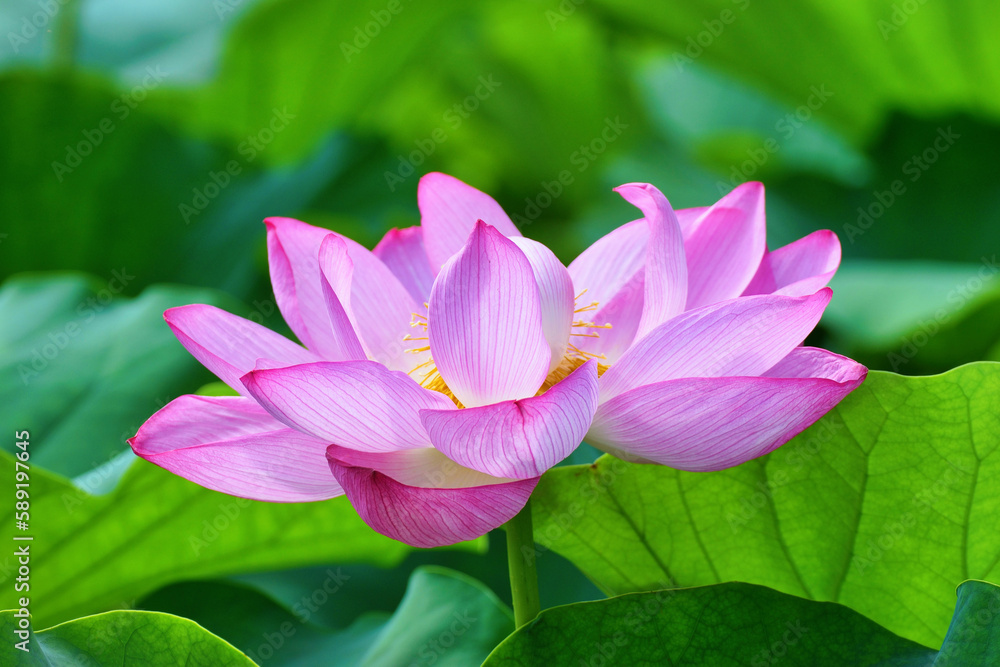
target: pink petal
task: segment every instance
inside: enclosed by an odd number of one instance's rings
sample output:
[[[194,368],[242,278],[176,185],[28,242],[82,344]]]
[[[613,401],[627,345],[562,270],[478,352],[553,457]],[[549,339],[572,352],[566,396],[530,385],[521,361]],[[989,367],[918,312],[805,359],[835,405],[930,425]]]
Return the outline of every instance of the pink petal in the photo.
[[[511,239],[525,255],[531,266],[539,290],[543,332],[549,344],[551,354],[550,371],[555,369],[561,362],[565,354],[573,322],[575,305],[573,283],[566,269],[550,249],[538,242],[522,237],[512,237]]]
[[[358,467],[338,462],[336,450],[331,449],[329,463],[334,475],[342,485],[355,510],[368,525],[381,534],[416,547],[427,548],[449,545],[476,538],[505,523],[515,516],[524,506],[537,483],[538,478],[462,488],[424,488],[402,484],[387,475],[367,467]]]
[[[321,275],[319,263],[319,250],[324,239],[333,233],[329,230],[312,226],[294,219],[273,217],[265,220],[271,281],[277,304],[286,322],[302,343],[311,350],[324,358],[337,359],[339,346],[334,339],[322,286],[325,281]]]
[[[717,377],[733,375],[758,375],[767,371],[803,341],[819,320],[832,294],[828,287],[806,298],[774,295],[744,297],[687,312],[667,322],[636,343],[601,378],[601,403],[629,390],[646,384],[687,377]]]
[[[456,397],[467,407],[475,407],[507,400],[524,398],[535,395],[548,373],[551,353],[543,331],[539,289],[530,263],[518,246],[488,224],[479,221],[464,248],[443,267],[434,284],[429,307],[429,336],[432,356],[442,377]]]
[[[306,345],[328,359],[337,360],[342,344],[335,336],[331,325],[324,285],[328,279],[336,281],[343,276],[328,275],[325,279],[320,270],[319,255],[323,240],[333,232],[287,218],[267,218],[272,283],[279,306],[289,325]],[[346,237],[336,235],[344,244],[352,265],[350,299],[339,293],[338,298],[353,324],[368,357],[393,369],[410,370],[424,359],[406,352],[414,346],[403,341],[404,337],[412,332],[409,324],[418,307],[406,289],[385,265],[368,250]],[[331,284],[335,292],[339,287]]]
[[[405,337],[415,332],[410,325],[414,313],[422,313],[424,309],[412,298],[407,290],[383,262],[370,251],[354,241],[341,236],[354,267],[349,310],[360,339],[370,358],[393,370],[409,371],[427,359],[427,354],[413,354],[408,350],[426,345],[404,342]]]
[[[418,204],[421,215],[424,242],[432,271],[435,275],[450,257],[462,250],[477,221],[481,220],[494,227],[504,236],[520,236],[520,232],[500,206],[493,198],[453,177],[441,173],[431,172],[422,177],[418,186]]]
[[[859,377],[863,378],[867,371],[865,367],[846,357],[819,348],[807,347],[797,347],[765,373],[761,374],[765,377],[782,378],[824,378],[840,382],[852,382]]]
[[[188,395],[177,398],[152,416],[129,442],[137,455],[167,470],[207,488],[236,496],[272,502],[302,502],[328,499],[343,494],[342,489],[328,468],[326,457],[327,443],[286,427],[272,418],[251,399],[239,397],[205,397]]]
[[[599,325],[610,325],[610,328],[589,328],[584,332],[575,332],[587,334],[573,342],[577,347],[593,354],[603,356],[606,364],[614,364],[632,344],[638,331],[643,312],[645,273],[640,270],[609,300],[604,303],[595,314],[590,313],[580,314],[582,318]]]
[[[643,218],[621,226],[599,239],[579,255],[568,267],[576,295],[586,290],[579,307],[595,301],[604,306],[644,267],[649,241],[649,226]]]
[[[375,470],[402,484],[414,487],[438,489],[448,488],[452,489],[491,485],[515,480],[509,479],[500,479],[458,464],[433,447],[426,447],[385,452],[364,452],[334,445],[330,445],[327,450],[328,458],[334,459],[341,465]]]
[[[785,378],[761,377],[686,378],[642,386],[622,394],[601,405],[586,439],[588,443],[623,458],[657,463],[684,470],[697,471],[722,470],[769,453],[815,422],[862,382],[867,372],[863,366],[842,358],[841,363],[825,365],[824,371],[831,376]]]
[[[688,282],[684,243],[677,217],[666,198],[652,185],[641,183],[630,183],[614,189],[623,197],[642,211],[650,229],[649,243],[645,264],[644,301],[643,312],[635,338],[640,339],[657,326],[677,314],[683,311],[687,300]]]
[[[764,204],[764,189],[761,183],[749,182],[740,185],[713,205],[701,218],[685,243],[689,275],[688,282],[687,308],[692,309],[730,299],[740,296],[751,282],[764,256],[766,245],[766,228]]]
[[[330,321],[331,336],[328,341],[330,354],[327,358],[334,361],[353,360],[365,360],[367,356],[354,328],[350,313],[343,304],[350,303],[351,288],[353,280],[353,263],[349,258],[345,242],[338,236],[330,233],[321,243],[319,257],[322,280],[321,286]]]
[[[246,394],[246,390],[239,378],[254,368],[258,359],[266,359],[277,365],[292,365],[317,361],[319,357],[283,336],[267,328],[209,305],[198,304],[172,308],[165,311],[164,318],[182,345],[201,363],[223,381],[240,393]]]
[[[766,253],[756,274],[744,292],[745,295],[775,293],[797,296],[814,293],[826,285],[836,272],[841,260],[841,247],[838,237],[832,231],[820,230],[771,252]]]
[[[244,384],[260,405],[281,422],[330,443],[364,451],[391,451],[404,448],[425,447],[430,443],[420,423],[419,409],[455,409],[454,404],[442,394],[424,389],[402,372],[388,370],[373,361],[323,362],[283,368],[255,370],[242,377]]]
[[[583,439],[597,406],[598,386],[596,361],[591,360],[542,395],[521,400],[459,410],[422,410],[420,416],[432,444],[446,456],[460,464],[496,477],[523,479],[539,476],[574,451]]]
[[[380,259],[406,288],[416,303],[421,304],[428,301],[434,278],[424,244],[421,227],[411,227],[402,229],[390,229],[374,249],[373,254]]]
[[[710,210],[710,207],[696,207],[684,209],[677,209],[675,210],[682,233],[685,240],[689,238],[703,220],[704,214]]]

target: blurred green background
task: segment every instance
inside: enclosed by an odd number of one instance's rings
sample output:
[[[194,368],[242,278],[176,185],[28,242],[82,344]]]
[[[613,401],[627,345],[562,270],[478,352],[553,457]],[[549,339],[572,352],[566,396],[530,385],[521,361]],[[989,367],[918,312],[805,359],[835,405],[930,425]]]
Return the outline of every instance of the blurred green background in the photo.
[[[173,340],[158,313],[179,303],[212,302],[287,333],[269,290],[262,218],[288,215],[344,233],[372,247],[389,228],[417,225],[416,182],[427,171],[445,171],[495,196],[525,233],[546,243],[567,263],[591,242],[636,215],[610,188],[628,181],[651,181],[679,208],[708,205],[741,181],[762,180],[767,187],[768,243],[773,249],[817,229],[835,230],[845,256],[826,317],[810,342],[853,356],[872,368],[911,374],[937,373],[976,359],[1000,359],[1000,39],[1000,7],[986,0],[931,1],[705,0],[654,4],[635,0],[488,1],[192,0],[6,0],[0,8],[0,273],[0,335],[5,413],[33,430],[33,460],[92,495],[111,491],[129,462],[124,442],[156,408],[212,379]],[[136,604],[191,616],[245,649],[253,633],[223,613],[235,603],[286,616],[299,589],[312,590],[325,567],[193,584],[168,581],[239,573],[236,565],[155,579]],[[369,564],[345,565],[356,583],[322,613],[329,628],[342,628],[364,610],[392,611],[401,598],[409,572],[420,563],[447,564],[482,579],[502,598],[508,597],[502,547],[480,552],[446,551],[410,555],[392,571]],[[543,606],[601,596],[595,587],[555,554],[541,557]],[[316,562],[301,556],[243,567],[247,571]],[[190,588],[216,590],[213,607]]]

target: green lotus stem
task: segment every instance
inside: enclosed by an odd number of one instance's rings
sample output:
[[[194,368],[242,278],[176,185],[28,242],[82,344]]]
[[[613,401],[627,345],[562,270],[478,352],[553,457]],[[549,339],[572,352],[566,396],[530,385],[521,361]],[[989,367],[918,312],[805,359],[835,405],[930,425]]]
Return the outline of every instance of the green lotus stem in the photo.
[[[54,65],[59,68],[70,68],[75,63],[78,39],[80,4],[79,0],[68,0],[61,7],[54,21]]]
[[[536,554],[534,546],[530,500],[519,513],[506,524],[508,560],[513,605],[516,627],[520,628],[535,618],[540,611],[540,606],[536,566]]]

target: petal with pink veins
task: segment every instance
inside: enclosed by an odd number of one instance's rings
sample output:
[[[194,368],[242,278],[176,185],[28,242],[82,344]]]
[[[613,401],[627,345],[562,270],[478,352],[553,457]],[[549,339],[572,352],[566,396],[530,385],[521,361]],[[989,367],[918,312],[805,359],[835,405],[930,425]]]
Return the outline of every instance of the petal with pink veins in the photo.
[[[435,274],[431,270],[423,239],[423,230],[418,226],[389,230],[372,251],[374,255],[380,259],[406,288],[416,303],[421,304],[428,301]]]
[[[341,236],[354,267],[351,287],[350,312],[360,339],[370,358],[393,370],[409,371],[427,359],[426,353],[413,354],[410,350],[426,345],[404,342],[404,338],[413,334],[414,329],[410,326],[414,313],[422,313],[424,309],[411,297],[409,292],[384,263],[370,251],[351,239]]]
[[[424,389],[402,372],[388,370],[379,364],[369,361],[323,362],[283,368],[254,370],[243,377],[244,384],[261,406],[282,423],[334,444],[364,451],[386,451],[427,446],[430,442],[420,422],[419,409],[455,409],[454,404],[442,394]]]
[[[320,249],[326,237],[333,234],[342,240],[351,263],[350,298],[338,293],[338,298],[354,326],[368,357],[396,370],[409,370],[427,358],[407,353],[414,346],[403,341],[404,337],[412,332],[409,326],[413,313],[420,310],[406,289],[383,262],[361,245],[339,234],[289,218],[268,218],[267,222],[271,278],[279,308],[291,328],[308,347],[327,359],[336,360],[342,344],[335,337],[330,321],[324,285],[330,280],[337,282],[342,276],[330,275],[331,267],[327,266],[320,270]],[[340,287],[330,284],[336,292]]]
[[[429,305],[429,334],[431,353],[441,377],[465,407],[474,407],[533,396],[548,374],[551,353],[543,331],[540,293],[530,262],[516,244],[488,224],[479,222],[462,250],[443,267],[434,284]]]
[[[598,382],[596,361],[590,360],[541,396],[460,410],[422,410],[420,416],[432,444],[446,456],[462,465],[496,477],[523,479],[539,476],[574,451],[587,431],[597,406]]]
[[[137,455],[173,473],[207,488],[236,496],[271,502],[302,502],[322,500],[341,495],[343,491],[328,466],[326,452],[328,443],[286,427],[272,418],[251,399],[240,397],[207,397],[188,395],[177,398],[152,416],[128,442]]]
[[[817,324],[833,293],[827,288],[805,298],[774,295],[744,297],[687,312],[665,323],[632,346],[601,378],[601,403],[642,385],[687,377],[717,377],[737,375],[756,376],[767,371],[801,343]]]
[[[448,488],[452,489],[491,485],[516,480],[510,479],[501,479],[463,466],[450,459],[433,447],[426,447],[386,452],[365,452],[330,444],[327,450],[328,457],[337,460],[341,465],[373,469],[404,485],[423,488],[441,489]]]
[[[248,394],[239,377],[254,369],[258,359],[265,359],[275,365],[294,365],[321,360],[316,355],[285,337],[265,327],[212,306],[197,304],[172,308],[164,312],[164,319],[183,346],[200,362],[224,382],[241,394]]]
[[[332,331],[322,286],[325,281],[321,274],[319,262],[319,250],[324,239],[333,233],[329,230],[312,226],[294,219],[273,217],[265,220],[267,228],[267,240],[270,276],[277,304],[286,322],[302,343],[323,358],[338,360],[339,347]]]
[[[649,237],[649,227],[644,219],[638,219],[621,226],[596,241],[580,254],[568,267],[576,295],[587,290],[581,298],[580,306],[595,302],[603,306],[613,298],[635,275],[644,269]]]
[[[367,359],[365,351],[358,337],[349,311],[345,308],[344,303],[350,303],[350,296],[353,277],[353,264],[348,255],[346,245],[342,239],[334,234],[330,234],[321,242],[319,258],[322,280],[322,290],[330,321],[332,335],[329,342],[332,355],[327,359],[336,361]]]
[[[689,274],[688,281],[687,309],[693,309],[740,296],[751,282],[761,263],[766,249],[766,226],[763,185],[757,182],[748,182],[738,186],[703,213],[685,244]]]
[[[645,262],[643,314],[639,324],[636,339],[640,339],[657,326],[684,310],[688,295],[688,272],[686,264],[684,242],[677,217],[669,203],[659,190],[651,185],[643,183],[630,183],[615,188],[616,192],[642,211],[649,227],[649,242]]]
[[[586,313],[581,316],[599,326],[594,328],[588,328],[581,338],[574,342],[577,347],[590,353],[603,357],[604,363],[611,364],[617,361],[632,344],[637,334],[643,311],[645,271],[638,271],[611,299],[603,303],[596,313]]]
[[[520,248],[530,263],[539,290],[543,332],[549,344],[551,354],[550,371],[555,369],[561,362],[566,351],[572,327],[575,305],[572,279],[564,266],[549,248],[538,242],[524,237],[513,237],[509,239]]]
[[[823,359],[811,352],[795,354],[795,373],[822,373],[816,376],[774,377],[685,378],[641,386],[621,394],[601,405],[585,441],[625,459],[656,463],[691,471],[711,471],[729,468],[771,452],[812,424],[864,381],[868,369],[850,360],[832,355]],[[806,357],[816,363],[810,372]]]
[[[538,478],[514,481],[494,480],[491,484],[438,488],[428,485],[419,486],[402,483],[389,474],[412,481],[422,481],[421,472],[407,472],[408,462],[419,468],[427,461],[398,462],[405,453],[396,452],[378,455],[383,461],[368,460],[351,463],[341,448],[331,447],[328,452],[329,466],[357,512],[368,525],[381,534],[416,547],[427,548],[449,545],[479,537],[509,521],[523,508],[538,482]]]
[[[418,185],[418,205],[421,215],[421,227],[423,231],[423,238],[431,269],[434,274],[455,254],[462,250],[477,221],[481,220],[495,228],[504,236],[521,236],[519,232],[509,217],[492,197],[451,176],[433,171],[423,176]]]
[[[794,296],[811,294],[826,286],[838,269],[841,258],[841,247],[837,234],[828,230],[820,230],[806,236],[776,250],[766,253],[754,278],[745,290],[744,295],[776,293]]]

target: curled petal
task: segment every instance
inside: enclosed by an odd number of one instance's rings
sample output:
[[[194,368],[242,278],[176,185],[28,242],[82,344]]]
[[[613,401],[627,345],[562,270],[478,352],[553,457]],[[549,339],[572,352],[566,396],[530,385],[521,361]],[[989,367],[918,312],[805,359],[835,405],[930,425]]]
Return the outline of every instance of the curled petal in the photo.
[[[184,478],[210,489],[237,496],[272,502],[301,502],[321,500],[341,495],[343,491],[328,467],[326,459],[327,443],[286,427],[272,418],[251,399],[240,397],[206,397],[189,395],[177,398],[152,416],[129,442],[137,455]]]
[[[684,241],[676,214],[661,192],[651,185],[642,183],[630,183],[614,189],[623,197],[642,211],[649,227],[649,242],[645,263],[644,297],[643,314],[638,327],[636,338],[641,338],[658,325],[684,310],[688,297],[688,271],[686,263]]]
[[[263,359],[274,365],[293,365],[320,360],[315,354],[272,330],[212,306],[198,304],[167,309],[164,314],[164,319],[183,346],[201,363],[223,381],[242,395],[248,393],[239,378],[255,367],[258,360]]]
[[[579,445],[588,429],[597,406],[598,384],[596,361],[591,360],[540,396],[461,410],[422,410],[420,416],[433,445],[451,459],[465,466],[496,477],[523,479],[539,476],[571,453]]]
[[[419,409],[454,409],[454,404],[442,394],[424,389],[403,373],[389,370],[372,361],[352,362],[323,362],[283,368],[255,370],[242,378],[249,392],[270,414],[283,423],[327,442],[364,451],[389,451],[427,446],[430,442],[420,423]]]
[[[429,339],[432,356],[443,379],[463,405],[471,407],[532,396],[537,392],[548,373],[551,353],[543,332],[540,294],[530,262],[516,245],[491,226],[479,221],[464,248],[443,267],[434,284],[429,307]]]
[[[422,177],[418,186],[418,204],[421,215],[421,226],[432,273],[436,274],[449,258],[462,249],[478,220],[482,220],[506,236],[520,236],[520,232],[500,206],[493,198],[453,177],[441,173],[431,172]]]
[[[338,458],[340,451],[332,447],[328,453],[330,468],[358,513],[368,525],[381,534],[416,547],[427,548],[449,545],[476,538],[507,522],[523,508],[538,482],[537,478],[505,482],[501,480],[489,485],[440,488],[407,485],[371,467],[357,466]],[[382,464],[402,477],[398,464],[386,462]],[[387,459],[396,458],[400,453],[382,455]]]

